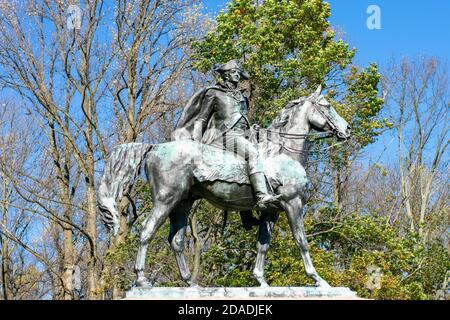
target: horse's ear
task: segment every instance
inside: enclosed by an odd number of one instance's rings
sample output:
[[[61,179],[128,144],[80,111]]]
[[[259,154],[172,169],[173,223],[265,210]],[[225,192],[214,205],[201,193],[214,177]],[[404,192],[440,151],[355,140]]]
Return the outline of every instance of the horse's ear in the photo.
[[[321,94],[322,89],[322,85],[319,85],[316,91],[315,90],[315,95],[318,96]]]

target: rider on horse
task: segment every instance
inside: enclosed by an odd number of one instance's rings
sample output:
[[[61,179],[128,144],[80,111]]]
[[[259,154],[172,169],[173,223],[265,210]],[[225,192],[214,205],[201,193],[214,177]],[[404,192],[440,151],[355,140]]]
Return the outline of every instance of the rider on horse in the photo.
[[[278,197],[271,195],[268,191],[261,158],[257,147],[249,141],[247,133],[250,128],[248,117],[248,99],[239,88],[240,79],[249,79],[248,74],[237,60],[232,60],[215,69],[222,79],[216,85],[202,89],[193,96],[184,109],[173,135],[172,140],[191,139],[236,153],[247,161],[248,173],[257,201],[255,209],[264,209],[271,204],[277,204]],[[251,218],[251,213],[245,211],[241,216],[245,225]]]

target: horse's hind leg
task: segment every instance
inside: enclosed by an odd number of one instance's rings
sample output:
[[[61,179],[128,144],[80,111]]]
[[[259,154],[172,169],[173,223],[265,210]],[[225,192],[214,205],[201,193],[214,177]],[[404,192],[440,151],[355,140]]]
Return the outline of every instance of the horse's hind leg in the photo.
[[[315,281],[315,285],[319,287],[330,287],[328,283],[323,279],[319,275],[313,265],[308,249],[308,245],[305,232],[304,227],[303,219],[301,211],[302,207],[302,201],[299,199],[294,199],[285,204],[286,212],[291,229],[296,243],[300,250],[302,258],[305,268],[306,274]]]
[[[174,252],[181,276],[184,281],[191,286],[197,286],[191,279],[191,273],[188,265],[185,258],[184,252],[184,240],[187,224],[187,219],[193,204],[193,200],[185,200],[180,203],[170,214],[170,227],[169,242]]]
[[[280,214],[276,213],[263,212],[261,218],[258,235],[257,250],[257,256],[255,266],[253,272],[254,277],[259,283],[261,287],[267,287],[269,286],[266,281],[264,275],[264,267],[266,259],[266,256],[269,246],[273,228]]]

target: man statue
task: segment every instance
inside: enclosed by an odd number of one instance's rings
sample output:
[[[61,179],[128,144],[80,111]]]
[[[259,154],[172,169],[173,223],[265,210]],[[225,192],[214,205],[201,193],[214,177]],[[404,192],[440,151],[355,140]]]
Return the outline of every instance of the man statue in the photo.
[[[249,79],[248,74],[237,60],[232,60],[215,69],[221,79],[216,85],[202,89],[192,97],[184,109],[172,138],[176,140],[189,138],[236,153],[247,161],[249,178],[254,190],[257,202],[255,209],[265,209],[268,205],[278,203],[278,197],[269,194],[259,152],[255,145],[249,141],[246,135],[250,127],[248,116],[248,99],[239,88],[240,79]],[[245,226],[245,219],[250,219],[247,212],[241,215]]]

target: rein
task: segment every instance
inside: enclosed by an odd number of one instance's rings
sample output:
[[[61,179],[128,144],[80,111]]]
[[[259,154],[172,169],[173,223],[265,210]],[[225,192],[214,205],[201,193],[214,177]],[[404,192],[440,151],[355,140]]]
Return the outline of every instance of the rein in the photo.
[[[306,151],[298,149],[292,148],[293,147],[288,147],[283,144],[284,145],[280,145],[282,148],[292,153],[301,154],[305,154],[313,151]],[[347,141],[342,141],[333,144],[327,147],[322,148],[316,151],[325,151],[333,148],[334,147],[344,144]]]
[[[328,138],[333,136],[333,132],[329,131],[319,134],[293,134],[280,132],[267,129],[267,132],[278,133],[280,137],[293,140],[297,139],[306,139],[309,137],[315,137],[318,139],[323,139]],[[284,143],[280,143],[272,140],[268,134],[267,137],[267,141],[275,144],[288,151],[289,152],[297,154],[305,154],[311,152],[303,150],[294,148],[286,146]],[[343,142],[338,142],[327,147],[323,148],[317,151],[323,151],[328,150],[334,147],[342,144],[347,141],[341,141]]]
[[[316,138],[319,139],[323,139],[331,137],[334,135],[334,131],[327,131],[322,133],[316,134],[300,134],[290,133],[278,131],[267,129],[262,129],[267,132],[274,133],[278,134],[282,138],[294,140],[299,139],[306,139],[310,137]]]

